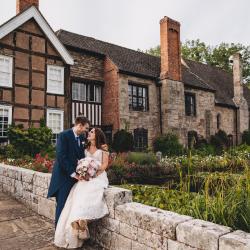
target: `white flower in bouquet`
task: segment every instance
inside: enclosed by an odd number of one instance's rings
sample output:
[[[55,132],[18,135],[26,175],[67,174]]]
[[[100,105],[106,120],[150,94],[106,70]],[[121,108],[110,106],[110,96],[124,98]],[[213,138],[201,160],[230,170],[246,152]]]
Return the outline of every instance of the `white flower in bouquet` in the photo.
[[[83,177],[88,180],[91,178],[94,178],[98,169],[101,164],[100,162],[90,157],[86,157],[80,160],[79,160],[77,165],[76,172],[82,177]]]

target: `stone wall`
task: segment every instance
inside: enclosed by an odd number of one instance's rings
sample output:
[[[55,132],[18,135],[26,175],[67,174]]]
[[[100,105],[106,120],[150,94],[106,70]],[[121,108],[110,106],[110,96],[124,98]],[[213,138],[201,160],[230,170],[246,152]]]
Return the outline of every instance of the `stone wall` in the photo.
[[[169,250],[244,250],[250,249],[250,234],[240,231],[232,231],[230,227],[223,226],[186,216],[137,203],[132,201],[132,195],[131,191],[124,189],[111,186],[105,191],[105,199],[109,208],[109,215],[100,220],[91,223],[89,227],[92,241],[94,241],[105,250]],[[50,174],[45,174],[17,167],[10,166],[0,163],[0,191],[7,193],[24,203],[39,214],[51,219],[54,219],[55,203],[54,199],[46,199],[47,191],[50,179]]]
[[[214,105],[215,100],[214,99],[214,93],[197,89],[190,88],[186,86],[184,91],[189,93],[193,93],[195,94],[196,106],[196,116],[185,116],[184,122],[182,126],[184,125],[186,142],[187,144],[187,135],[188,131],[193,130],[194,130],[205,138],[208,139],[211,135],[215,133],[216,119],[216,115],[214,111],[215,106]],[[185,109],[185,105],[184,103],[184,107]],[[184,109],[184,113],[185,115],[185,111]]]
[[[120,95],[119,102],[120,124],[120,129],[125,129],[127,123],[129,131],[133,133],[134,129],[142,127],[148,130],[148,144],[151,145],[153,138],[160,134],[160,121],[159,106],[158,89],[155,82],[156,81],[136,77],[122,74],[119,74],[119,91]],[[144,112],[140,111],[135,111],[129,110],[129,100],[128,87],[129,81],[134,82],[143,86],[143,85],[148,87],[149,110]]]

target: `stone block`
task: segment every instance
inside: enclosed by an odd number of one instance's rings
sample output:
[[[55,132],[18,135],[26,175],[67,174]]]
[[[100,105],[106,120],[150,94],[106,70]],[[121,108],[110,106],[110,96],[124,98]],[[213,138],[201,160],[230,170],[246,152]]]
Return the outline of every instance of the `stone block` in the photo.
[[[115,207],[121,204],[132,202],[132,191],[130,190],[125,189],[111,186],[109,186],[109,188],[105,190],[104,195],[105,200],[109,209],[109,217],[114,218],[114,211]]]
[[[249,250],[250,248],[250,234],[240,230],[237,230],[237,231],[221,236],[219,240],[219,249],[222,250]]]
[[[220,236],[230,232],[231,228],[224,226],[215,224],[211,222],[203,221],[204,220],[194,219],[196,220],[187,221],[182,223],[178,225],[176,229],[176,233],[177,241],[181,242],[193,247],[204,249],[218,250],[218,244]]]
[[[119,220],[122,222],[138,227],[156,234],[158,234],[168,238],[175,239],[175,230],[177,225],[182,222],[193,219],[189,216],[180,215],[176,213],[164,210],[134,202],[133,202],[118,206],[117,206],[115,210],[115,219]]]
[[[56,203],[48,199],[41,197],[39,197],[38,200],[38,214],[45,216],[47,218],[54,220],[55,218],[55,211]]]

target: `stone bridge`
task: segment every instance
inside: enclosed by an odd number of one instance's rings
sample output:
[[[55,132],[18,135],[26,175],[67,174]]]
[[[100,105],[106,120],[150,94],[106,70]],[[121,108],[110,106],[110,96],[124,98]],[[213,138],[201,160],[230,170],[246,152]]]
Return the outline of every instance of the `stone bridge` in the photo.
[[[187,216],[145,205],[132,201],[132,193],[128,190],[111,186],[106,190],[104,195],[109,209],[109,215],[100,220],[91,223],[89,227],[91,238],[85,249],[122,250],[250,250],[250,234],[239,230],[233,232],[232,228],[197,219]],[[53,222],[55,210],[55,200],[46,198],[51,175],[17,167],[5,165],[0,163],[0,191],[7,193],[8,195],[1,193],[0,210],[0,250],[13,249],[54,249],[51,244],[53,237]],[[14,197],[19,201],[26,205],[25,206],[10,198]],[[94,246],[89,243],[94,243]]]

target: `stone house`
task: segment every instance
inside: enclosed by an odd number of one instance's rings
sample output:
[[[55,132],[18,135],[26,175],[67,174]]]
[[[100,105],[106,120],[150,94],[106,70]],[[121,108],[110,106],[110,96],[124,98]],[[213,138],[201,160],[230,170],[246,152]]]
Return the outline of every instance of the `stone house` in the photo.
[[[40,118],[45,118],[47,125],[52,128],[55,137],[62,130],[71,126],[76,116],[82,114],[89,118],[93,126],[101,127],[105,132],[109,140],[118,129],[126,128],[133,133],[136,147],[139,150],[150,146],[154,137],[168,131],[173,131],[177,132],[183,145],[187,145],[190,131],[195,131],[198,135],[207,139],[219,129],[223,129],[231,137],[233,145],[240,143],[242,131],[249,129],[250,90],[242,84],[242,74],[240,54],[233,55],[233,75],[214,67],[181,58],[180,41],[180,24],[166,16],[160,22],[161,57],[157,57],[85,36],[62,30],[54,32],[40,12],[38,0],[17,0],[17,15],[7,22],[0,26],[0,135],[2,141],[6,140],[6,127],[13,122],[22,124],[26,127],[31,125],[38,126]]]

